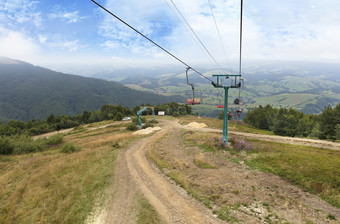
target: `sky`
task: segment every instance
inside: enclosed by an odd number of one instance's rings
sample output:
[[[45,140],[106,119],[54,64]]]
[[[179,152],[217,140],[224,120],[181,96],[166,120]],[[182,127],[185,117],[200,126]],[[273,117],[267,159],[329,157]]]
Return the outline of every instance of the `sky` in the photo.
[[[165,65],[183,66],[182,64],[140,36],[89,0],[0,0],[0,56],[3,56],[58,70],[92,66],[121,68],[136,67],[148,68]],[[187,64],[193,67],[198,66],[222,67],[228,70],[237,69],[239,54],[239,34],[240,0],[103,0],[96,1],[137,29]],[[243,63],[253,60],[267,61],[276,60],[283,60],[340,63],[340,4],[338,0],[244,0],[243,42],[242,59]],[[204,46],[202,46],[177,12],[175,6],[177,7]],[[214,22],[215,17],[218,30]]]

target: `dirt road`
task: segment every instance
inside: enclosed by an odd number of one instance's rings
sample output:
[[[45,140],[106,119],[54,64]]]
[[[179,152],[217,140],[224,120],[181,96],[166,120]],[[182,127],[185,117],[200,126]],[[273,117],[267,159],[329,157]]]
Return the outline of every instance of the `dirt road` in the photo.
[[[126,149],[122,150],[117,160],[115,170],[117,170],[116,174],[115,183],[113,189],[113,196],[107,210],[102,212],[96,219],[95,223],[135,223],[136,221],[136,195],[141,193],[157,211],[161,218],[166,223],[195,223],[199,224],[216,223],[224,223],[214,216],[210,210],[187,194],[185,190],[181,188],[158,171],[146,157],[146,149],[154,142],[169,131],[173,126],[169,125],[160,131],[152,136],[147,137],[135,143]]]
[[[97,215],[92,223],[136,223],[138,211],[136,196],[142,194],[156,210],[164,223],[226,223],[213,214],[211,210],[193,198],[184,190],[160,172],[147,157],[147,149],[153,144],[170,159],[184,160],[187,156],[186,167],[194,166],[196,181],[201,180],[203,185],[212,185],[214,190],[218,185],[219,194],[228,196],[229,200],[236,200],[242,198],[252,201],[255,194],[254,189],[256,188],[257,201],[249,205],[250,208],[242,207],[237,211],[233,211],[235,216],[239,216],[243,220],[249,220],[245,223],[266,223],[264,219],[265,215],[270,215],[264,206],[273,197],[267,195],[277,195],[271,208],[276,211],[277,215],[283,218],[279,220],[287,220],[303,224],[306,216],[316,223],[329,223],[325,218],[325,212],[330,212],[338,217],[340,214],[339,210],[331,206],[316,197],[304,192],[274,175],[249,170],[245,165],[237,165],[230,163],[220,162],[220,168],[215,169],[209,173],[206,168],[202,173],[197,171],[197,166],[193,165],[193,150],[189,154],[185,154],[178,142],[181,135],[181,131],[184,127],[174,121],[163,121],[166,125],[159,131],[138,141],[126,148],[121,150],[117,160],[114,186],[110,190],[110,199],[107,208],[103,210]],[[249,192],[244,195],[239,195],[232,190],[237,185],[237,192],[244,190]],[[217,131],[214,129],[202,128],[197,131]],[[258,221],[262,214],[263,221]],[[315,212],[315,208],[323,212]],[[276,184],[283,187],[277,188]],[[266,201],[261,204],[260,200]]]
[[[244,138],[256,139],[258,140],[275,142],[288,144],[303,145],[321,148],[323,148],[335,150],[340,150],[340,143],[323,140],[306,139],[302,138],[288,137],[272,135],[267,135],[248,133],[243,132],[231,131],[229,129],[228,134]],[[199,128],[196,130],[199,130],[205,132],[209,132],[222,133],[222,129],[206,128]],[[180,128],[189,129],[193,129],[191,128],[186,126],[182,126],[179,124],[175,124],[176,127]]]

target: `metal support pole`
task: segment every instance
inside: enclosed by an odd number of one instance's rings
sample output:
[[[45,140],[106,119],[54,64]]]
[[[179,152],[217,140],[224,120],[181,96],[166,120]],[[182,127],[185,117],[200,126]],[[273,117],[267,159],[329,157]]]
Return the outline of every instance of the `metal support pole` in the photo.
[[[227,144],[228,146],[228,93],[229,87],[225,87],[224,85],[225,95],[224,109],[224,113],[223,130],[223,135],[222,140],[226,146]]]
[[[155,114],[154,110],[152,110],[153,120],[154,123],[156,123]]]

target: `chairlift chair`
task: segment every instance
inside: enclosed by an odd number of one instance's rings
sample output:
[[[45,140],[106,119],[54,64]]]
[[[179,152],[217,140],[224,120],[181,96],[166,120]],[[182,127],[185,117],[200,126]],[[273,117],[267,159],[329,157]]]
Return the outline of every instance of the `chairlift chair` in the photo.
[[[202,100],[202,93],[199,91],[195,90],[194,85],[194,83],[189,83],[188,72],[189,69],[191,69],[189,66],[186,70],[186,76],[187,84],[191,86],[192,90],[186,92],[186,104],[190,104],[193,105],[197,104],[201,104]]]
[[[237,98],[232,102],[236,105],[244,105],[244,100],[241,99],[241,93],[244,89],[244,79],[240,79],[240,81],[238,85],[239,87],[239,93],[238,98]],[[242,85],[241,83],[242,80]]]

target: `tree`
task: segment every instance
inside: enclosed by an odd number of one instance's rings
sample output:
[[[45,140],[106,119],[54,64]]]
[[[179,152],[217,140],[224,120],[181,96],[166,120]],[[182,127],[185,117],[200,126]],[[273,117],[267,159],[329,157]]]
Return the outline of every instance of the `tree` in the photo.
[[[260,105],[259,107],[252,110],[248,112],[244,120],[244,122],[253,126],[257,128],[268,130],[270,130],[270,129],[273,124],[273,120],[276,115],[278,112],[278,110],[269,105],[267,105],[264,107],[263,107]]]
[[[310,136],[314,128],[316,127],[317,123],[315,117],[315,115],[306,115],[299,119],[297,127],[297,131],[296,135],[304,137]]]
[[[320,138],[323,139],[330,139],[335,140],[336,138],[336,126],[338,123],[338,118],[336,118],[336,115],[340,116],[340,112],[337,111],[340,110],[340,109],[338,105],[340,105],[339,103],[336,108],[333,109],[329,104],[329,106],[324,108],[324,109],[320,115],[320,119],[319,123],[320,127]]]
[[[274,118],[272,127],[271,128],[274,133],[278,135],[289,136],[294,137],[297,133],[297,126],[299,121],[304,115],[303,113],[296,110],[292,108],[287,109],[283,108],[280,108],[276,117]]]
[[[46,120],[48,124],[52,124],[55,123],[56,119],[54,115],[55,114],[52,114],[48,116]]]

